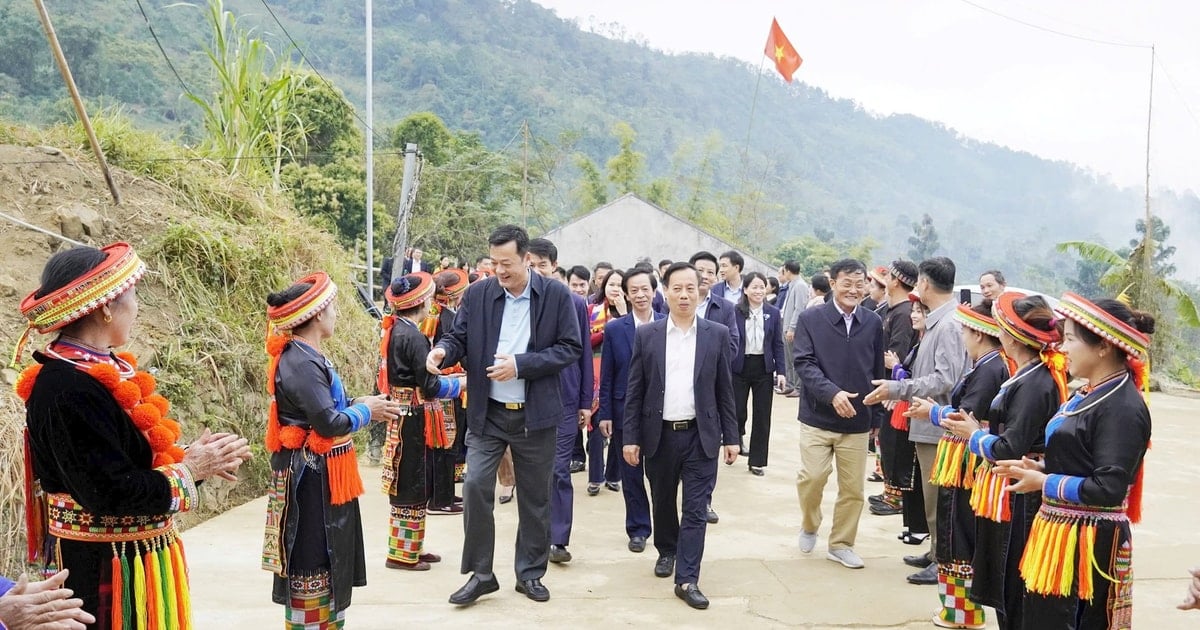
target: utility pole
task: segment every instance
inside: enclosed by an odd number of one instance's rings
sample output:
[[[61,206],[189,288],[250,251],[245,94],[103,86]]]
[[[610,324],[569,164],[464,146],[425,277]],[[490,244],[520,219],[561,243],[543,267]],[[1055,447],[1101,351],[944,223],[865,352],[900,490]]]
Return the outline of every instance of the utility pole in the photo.
[[[112,175],[75,82],[45,6],[43,0],[34,0],[44,30],[48,39],[55,60],[63,77],[77,113],[109,189],[115,205],[121,205],[121,197],[120,192]]]
[[[366,244],[366,254],[365,258],[367,294],[374,300],[373,227],[373,214],[374,193],[373,184],[373,142],[374,138],[373,125],[373,0],[366,0],[365,11],[365,42],[366,90],[365,94],[366,120],[366,142],[365,146],[366,174],[366,214],[365,218]]]
[[[411,216],[416,194],[416,176],[419,158],[417,145],[413,143],[407,143],[404,154],[404,165],[401,191],[397,214],[397,228],[393,243],[393,261],[391,278],[385,279],[389,284],[395,279],[403,276],[403,265],[405,250],[407,246],[409,220]]]
[[[1153,308],[1147,302],[1149,295],[1149,285],[1153,272],[1152,266],[1154,242],[1152,216],[1150,200],[1150,150],[1155,54],[1155,47],[1151,45],[1151,61],[1147,118],[1146,162],[1145,176],[1145,225],[1142,252],[1141,277],[1137,278],[1137,288],[1136,293],[1139,297],[1135,304],[1136,308],[1145,309]]]

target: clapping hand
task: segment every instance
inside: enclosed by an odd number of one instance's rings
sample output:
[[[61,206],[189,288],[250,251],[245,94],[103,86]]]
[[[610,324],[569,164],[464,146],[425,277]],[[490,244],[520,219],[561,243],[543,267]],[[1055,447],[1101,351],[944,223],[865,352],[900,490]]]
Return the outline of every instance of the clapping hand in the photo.
[[[996,462],[993,471],[999,476],[1014,480],[1008,487],[1011,492],[1024,493],[1041,491],[1046,479],[1046,475],[1043,471],[1041,463],[1024,456],[1021,460],[1001,460]]]
[[[956,436],[962,439],[969,439],[973,433],[981,428],[980,424],[973,414],[973,412],[966,412],[956,411],[950,413],[940,423],[941,427],[949,431]]]

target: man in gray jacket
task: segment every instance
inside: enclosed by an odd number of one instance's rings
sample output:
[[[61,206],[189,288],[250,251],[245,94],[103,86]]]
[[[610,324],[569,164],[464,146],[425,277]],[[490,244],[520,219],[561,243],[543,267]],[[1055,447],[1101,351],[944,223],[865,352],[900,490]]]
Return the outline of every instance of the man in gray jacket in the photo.
[[[916,290],[929,312],[926,317],[925,330],[914,365],[908,367],[913,377],[898,381],[872,381],[877,387],[863,401],[868,404],[877,404],[887,400],[911,400],[915,397],[931,398],[941,405],[949,404],[952,390],[969,367],[969,359],[962,339],[961,326],[953,316],[956,305],[953,294],[956,270],[953,261],[945,257],[935,257],[919,263]],[[937,584],[937,566],[933,559],[937,533],[937,487],[928,481],[936,458],[937,444],[944,431],[925,419],[911,419],[908,437],[915,445],[919,467],[927,522],[930,534],[931,550],[927,555],[905,558],[906,563],[924,568],[919,572],[909,576],[908,581],[915,584]]]
[[[786,298],[782,304],[777,304],[781,311],[782,321],[784,325],[784,342],[787,366],[787,380],[784,392],[789,398],[798,398],[800,383],[794,364],[793,346],[796,326],[799,314],[804,309],[810,298],[810,293],[808,285],[798,263],[793,260],[789,260],[783,265],[780,278],[781,282],[786,282],[787,290]]]

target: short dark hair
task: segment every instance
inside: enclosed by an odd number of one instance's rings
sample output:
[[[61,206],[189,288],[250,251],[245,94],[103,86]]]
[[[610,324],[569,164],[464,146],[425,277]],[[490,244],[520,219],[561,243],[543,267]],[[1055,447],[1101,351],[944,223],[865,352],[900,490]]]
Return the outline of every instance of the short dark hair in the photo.
[[[810,280],[810,284],[814,291],[819,291],[826,294],[831,291],[831,287],[829,277],[824,273],[820,272],[813,275]]]
[[[940,292],[952,292],[955,283],[956,271],[955,263],[949,257],[934,257],[922,261],[918,266],[918,274],[927,278],[934,289]]]
[[[694,268],[697,261],[704,260],[709,261],[715,266],[719,266],[717,257],[709,251],[699,251],[691,256],[688,262]]]
[[[557,265],[558,257],[558,251],[556,246],[550,240],[543,238],[536,238],[529,241],[528,248],[528,252],[536,256],[549,260],[552,265]]]
[[[673,261],[669,259],[661,259],[658,263],[657,268],[661,269],[662,267],[672,265]]]
[[[780,282],[778,278],[774,276],[767,277],[768,287],[773,290],[778,290],[780,287]]]
[[[643,269],[649,272],[653,273],[655,269],[654,268],[649,261],[643,260],[635,264],[633,268],[639,269]]]
[[[801,272],[801,268],[798,262],[794,260],[789,260],[783,263],[783,268],[789,272],[795,275],[799,275]]]
[[[610,270],[615,269],[611,263],[605,261],[601,261],[596,263],[593,267],[593,271],[597,271],[600,269],[608,269]]]
[[[41,276],[41,285],[34,295],[34,299],[40,299],[51,293],[60,289],[94,269],[104,262],[107,257],[106,253],[94,247],[82,246],[58,252],[51,257],[44,266]]]
[[[653,269],[648,268],[639,264],[628,270],[624,273],[622,281],[622,291],[628,296],[628,286],[630,279],[638,275],[648,275],[652,290],[657,290],[658,284]]]
[[[692,270],[697,276],[697,280],[700,278],[698,272],[692,263],[688,262],[677,262],[670,265],[663,275],[663,282],[664,286],[669,284],[671,276],[678,271],[687,270]],[[712,255],[708,254],[709,258],[711,259]],[[715,263],[715,259],[711,261]]]
[[[561,266],[556,266],[555,272],[564,280],[568,280],[568,274],[566,269]]]
[[[584,265],[574,265],[568,271],[568,278],[571,276],[575,276],[585,281],[591,281],[591,273]]]
[[[865,264],[856,259],[847,258],[836,261],[830,265],[829,273],[827,280],[831,280],[836,281],[841,274],[852,275],[856,273],[860,273],[866,276],[867,272]]]
[[[979,275],[981,280],[983,276],[992,275],[997,283],[1003,286],[1007,286],[1007,282],[1002,272],[998,270],[988,270]]]
[[[511,224],[506,224],[498,227],[492,232],[488,240],[489,247],[499,247],[511,242],[515,243],[518,255],[523,255],[528,252],[529,242],[528,232],[523,228],[519,226]]]
[[[730,264],[737,267],[740,274],[745,268],[745,261],[743,256],[737,252],[732,250],[730,250],[723,253],[719,258],[725,258],[729,260]]]
[[[491,259],[490,255],[481,255],[476,259],[475,266],[478,267],[479,263],[480,263],[485,259],[491,260]]]

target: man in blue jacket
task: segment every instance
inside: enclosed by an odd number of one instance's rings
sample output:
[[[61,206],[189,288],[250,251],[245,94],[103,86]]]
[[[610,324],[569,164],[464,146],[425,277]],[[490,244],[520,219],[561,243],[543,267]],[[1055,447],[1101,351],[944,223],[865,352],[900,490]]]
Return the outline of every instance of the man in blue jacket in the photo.
[[[838,489],[827,558],[850,568],[862,568],[864,564],[853,548],[864,501],[864,484],[868,437],[871,425],[871,411],[860,398],[873,390],[872,380],[883,377],[884,336],[879,315],[858,306],[866,291],[866,267],[858,260],[846,259],[831,264],[830,272],[833,298],[825,304],[804,310],[798,317],[794,339],[794,362],[802,387],[799,411],[801,426],[802,469],[796,485],[803,519],[799,545],[802,552],[810,553],[815,546],[821,519],[822,493],[836,457]]]
[[[467,437],[467,475],[463,486],[465,539],[460,571],[474,574],[450,598],[451,604],[466,605],[500,588],[492,572],[495,547],[494,501],[497,468],[506,448],[511,448],[516,476],[519,518],[515,564],[517,591],[536,601],[548,601],[550,591],[540,582],[548,563],[550,514],[549,493],[557,428],[564,414],[558,373],[579,360],[583,347],[576,312],[567,287],[533,272],[527,267],[528,235],[520,226],[506,225],[497,228],[489,237],[489,254],[494,263],[494,276],[472,285],[467,291],[452,328],[429,353],[426,369],[439,374],[441,366],[461,362],[468,376]]]
[[[596,415],[602,435],[610,439],[610,444],[619,445],[623,443],[624,410],[630,362],[632,357],[636,329],[666,316],[653,310],[653,299],[656,294],[657,282],[651,270],[636,267],[625,273],[622,287],[632,307],[629,314],[607,322],[604,329],[605,341],[602,348],[599,404]],[[623,459],[619,465],[626,512],[625,526],[629,550],[636,553],[643,551],[652,530],[649,501],[645,485],[643,463],[633,465]]]
[[[570,467],[576,439],[582,428],[590,423],[594,381],[592,356],[585,351],[577,361],[566,368],[559,375],[563,409],[561,419],[556,432],[556,445],[550,506],[551,518],[549,561],[553,563],[567,563],[573,559],[568,549],[573,522],[573,490]],[[548,239],[538,238],[530,241],[528,258],[532,271],[547,278],[557,279],[558,248]],[[588,339],[590,335],[589,307],[583,297],[571,293],[576,317],[579,323],[581,339]]]

